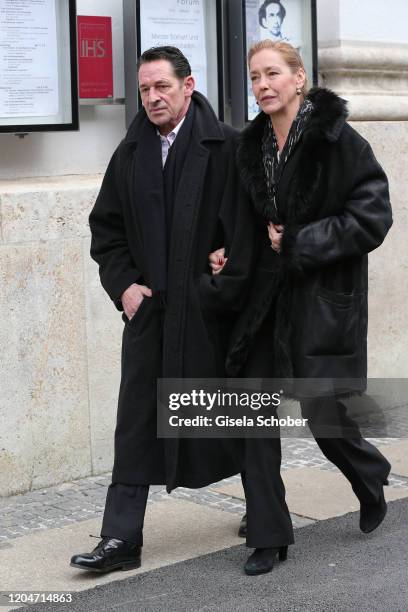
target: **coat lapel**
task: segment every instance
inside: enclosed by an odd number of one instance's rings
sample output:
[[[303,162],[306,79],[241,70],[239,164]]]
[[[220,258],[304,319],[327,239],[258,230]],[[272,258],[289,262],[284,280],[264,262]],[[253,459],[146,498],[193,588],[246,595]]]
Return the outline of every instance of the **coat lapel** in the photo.
[[[149,277],[146,281],[154,291],[165,291],[167,282],[167,245],[163,177],[160,140],[157,136],[156,129],[147,119],[141,126],[134,161],[134,199],[141,229],[143,250]]]
[[[177,190],[174,206],[174,218],[170,242],[169,268],[172,269],[172,266],[180,249],[180,238],[184,243],[188,240],[194,230],[193,224],[196,218],[201,201],[201,195],[208,163],[209,155],[209,151],[197,141],[193,137],[188,148],[186,159],[180,181]]]
[[[180,285],[180,270],[184,269],[191,254],[192,243],[201,205],[210,153],[204,143],[208,141],[216,141],[223,142],[225,138],[213,111],[204,97],[195,91],[192,102],[195,106],[194,113],[194,123],[192,129],[191,138],[176,195],[174,204],[172,229],[170,238],[169,261],[168,273],[169,277],[169,287]]]

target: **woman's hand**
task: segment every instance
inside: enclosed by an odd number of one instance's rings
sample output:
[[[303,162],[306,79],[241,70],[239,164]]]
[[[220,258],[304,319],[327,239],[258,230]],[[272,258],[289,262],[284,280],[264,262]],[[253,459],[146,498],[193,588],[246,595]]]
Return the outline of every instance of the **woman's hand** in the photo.
[[[271,242],[271,248],[280,254],[281,247],[281,243],[284,229],[284,226],[270,222],[268,225],[268,232],[269,238]]]
[[[222,270],[227,262],[228,258],[225,257],[225,248],[221,248],[209,254],[209,264],[212,270],[212,274],[219,274]]]

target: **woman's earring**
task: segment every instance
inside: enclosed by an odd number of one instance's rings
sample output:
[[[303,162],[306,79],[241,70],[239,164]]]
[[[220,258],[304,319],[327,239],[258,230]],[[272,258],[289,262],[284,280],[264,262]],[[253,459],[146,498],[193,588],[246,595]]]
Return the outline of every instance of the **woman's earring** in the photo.
[[[296,88],[296,93],[297,95],[301,95],[302,91],[301,88],[297,87],[299,88]]]

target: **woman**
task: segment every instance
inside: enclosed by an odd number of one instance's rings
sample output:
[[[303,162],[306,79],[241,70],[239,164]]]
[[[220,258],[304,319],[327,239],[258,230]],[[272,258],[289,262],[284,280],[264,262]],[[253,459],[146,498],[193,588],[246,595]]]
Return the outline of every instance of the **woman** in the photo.
[[[391,466],[376,448],[362,438],[357,426],[347,415],[340,398],[364,392],[366,384],[367,362],[367,254],[381,244],[392,223],[387,180],[368,143],[346,122],[346,103],[329,90],[316,88],[307,93],[306,72],[298,52],[288,43],[265,40],[252,46],[248,56],[252,88],[261,112],[242,133],[237,157],[240,174],[253,203],[258,221],[260,250],[249,298],[236,329],[227,361],[227,372],[230,376],[315,378],[321,382],[317,398],[301,401],[302,410],[321,450],[346,476],[361,504],[360,529],[369,533],[380,524],[387,512],[383,491]],[[281,456],[280,442],[277,438],[245,441],[246,463],[244,481],[247,503],[247,545],[256,548],[244,567],[247,574],[270,572],[277,555],[286,559],[287,545],[293,542],[293,531],[285,500],[285,490],[279,473]],[[226,261],[221,249],[209,256],[213,273],[220,273]],[[321,437],[333,423],[350,437]]]

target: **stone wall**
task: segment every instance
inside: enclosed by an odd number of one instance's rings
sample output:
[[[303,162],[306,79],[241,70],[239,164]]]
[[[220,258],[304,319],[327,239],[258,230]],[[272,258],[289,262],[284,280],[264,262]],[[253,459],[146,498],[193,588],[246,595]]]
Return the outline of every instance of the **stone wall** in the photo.
[[[359,121],[403,121],[408,119],[408,45],[394,44],[341,41],[333,45],[323,46],[319,49],[319,69],[323,84],[348,100],[352,119]]]
[[[408,226],[408,167],[406,162],[408,154],[408,45],[399,43],[356,41],[346,40],[354,34],[344,26],[352,27],[346,18],[343,23],[345,40],[320,42],[319,55],[319,66],[321,84],[332,89],[348,101],[352,124],[371,144],[378,159],[389,177],[391,201],[393,206],[394,224],[383,246],[370,256],[369,345],[369,375],[373,377],[406,377],[408,373],[408,311],[404,306],[408,298],[408,291],[406,282],[408,265],[408,248],[406,237]],[[352,14],[352,5],[348,2],[339,4],[339,10]],[[404,10],[408,16],[407,5],[399,2],[396,12]],[[340,15],[338,25],[343,21]],[[353,2],[353,9],[358,9]]]
[[[371,143],[377,158],[388,175],[394,223],[383,245],[369,256],[369,341],[368,345],[369,357],[369,376],[383,378],[408,378],[408,309],[406,305],[408,301],[408,196],[408,122],[384,122],[356,122],[351,124]]]
[[[87,218],[100,184],[100,176],[0,181],[0,344],[2,348],[0,359],[0,496],[15,493],[111,469],[112,434],[119,370],[120,319],[99,285],[96,268],[89,256],[89,233]]]

